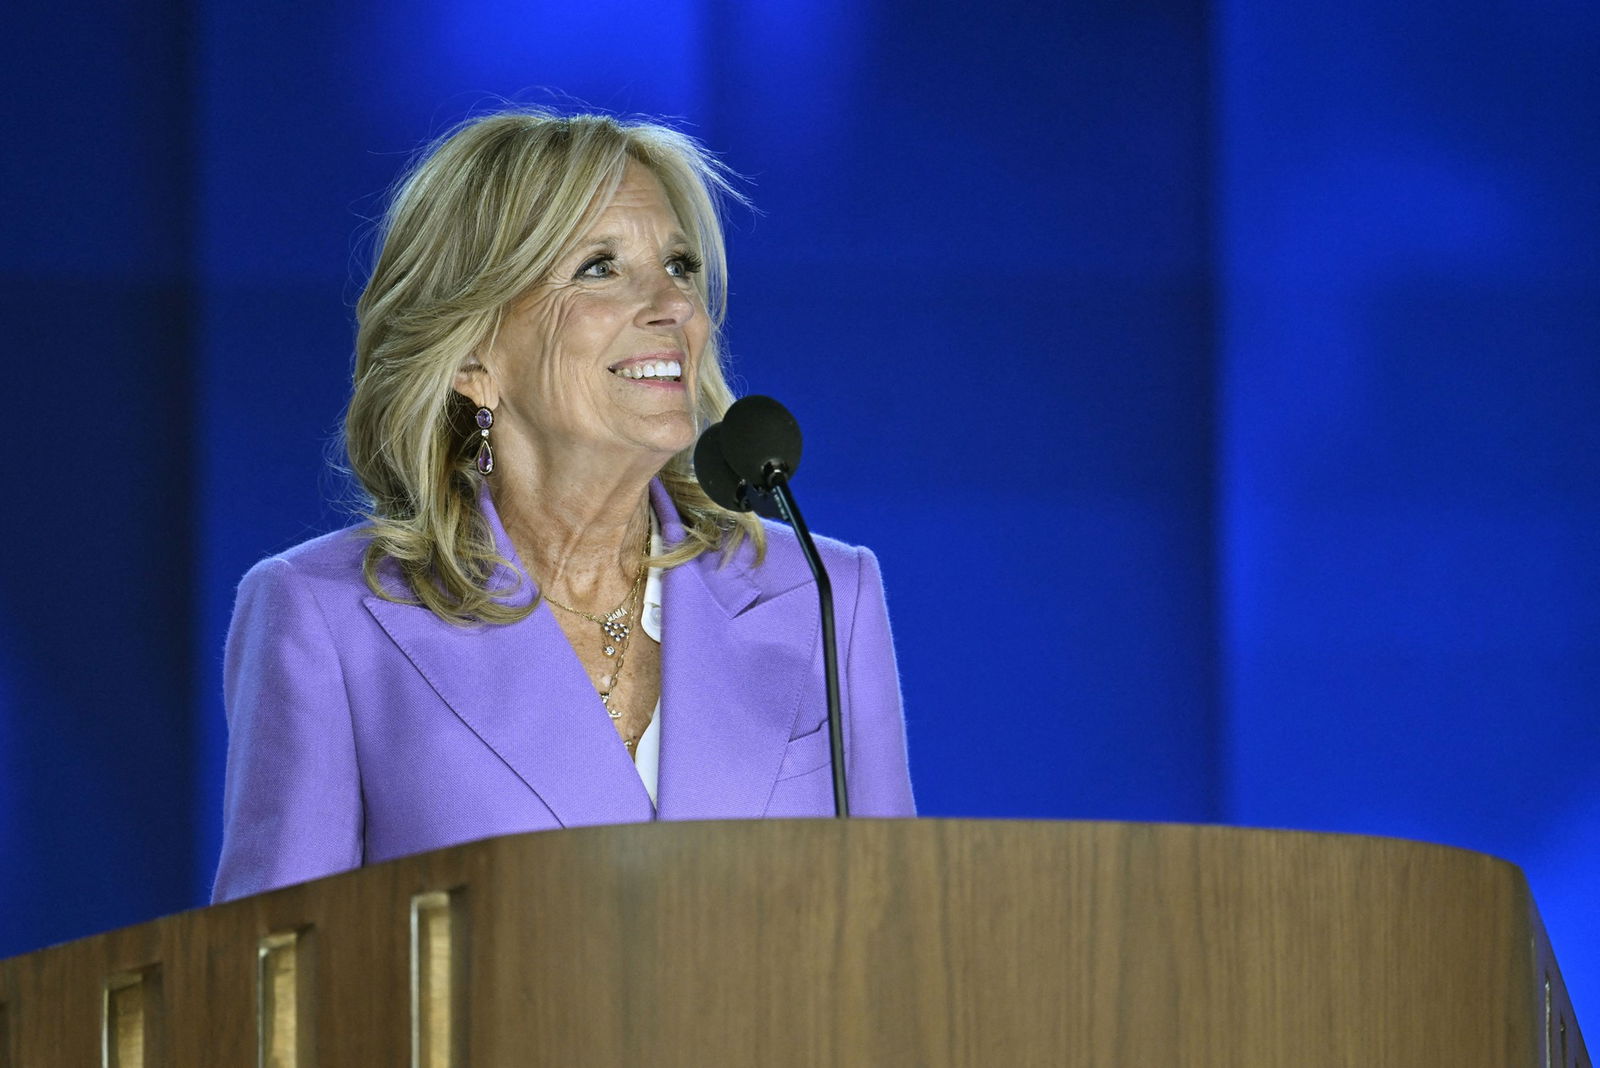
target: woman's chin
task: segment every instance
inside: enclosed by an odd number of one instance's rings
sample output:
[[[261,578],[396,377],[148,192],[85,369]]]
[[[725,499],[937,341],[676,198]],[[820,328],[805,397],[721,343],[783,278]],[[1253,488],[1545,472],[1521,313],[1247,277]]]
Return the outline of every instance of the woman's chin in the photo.
[[[655,423],[651,426],[648,438],[654,450],[669,458],[676,455],[693,446],[697,438],[696,428],[692,417],[686,413],[672,413],[674,414]]]

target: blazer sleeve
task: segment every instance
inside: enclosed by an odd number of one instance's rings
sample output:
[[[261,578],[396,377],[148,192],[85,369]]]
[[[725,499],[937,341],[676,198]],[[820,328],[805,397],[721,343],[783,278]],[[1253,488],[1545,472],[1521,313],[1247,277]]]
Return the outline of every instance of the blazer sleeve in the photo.
[[[906,736],[898,674],[882,580],[877,559],[869,549],[858,548],[856,597],[846,659],[848,733],[847,768],[851,816],[908,817],[916,815],[909,773]]]
[[[227,640],[224,669],[228,738],[224,808],[224,839],[212,900],[222,901],[356,867],[362,863],[363,815],[358,767],[347,690],[333,634],[313,591],[289,560],[279,557],[260,562],[241,581]]]

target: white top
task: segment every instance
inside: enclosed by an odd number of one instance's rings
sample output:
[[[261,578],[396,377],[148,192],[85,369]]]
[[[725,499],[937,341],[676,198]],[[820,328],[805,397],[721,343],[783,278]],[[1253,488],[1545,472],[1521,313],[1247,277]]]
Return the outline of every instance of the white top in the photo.
[[[654,806],[657,800],[660,745],[660,702],[659,697],[651,719],[635,747],[634,760],[635,766]],[[661,568],[653,567],[648,570],[644,591],[641,624],[645,634],[659,645],[662,637]],[[651,534],[650,555],[655,557],[661,550],[659,525],[652,509],[650,514],[652,530]]]

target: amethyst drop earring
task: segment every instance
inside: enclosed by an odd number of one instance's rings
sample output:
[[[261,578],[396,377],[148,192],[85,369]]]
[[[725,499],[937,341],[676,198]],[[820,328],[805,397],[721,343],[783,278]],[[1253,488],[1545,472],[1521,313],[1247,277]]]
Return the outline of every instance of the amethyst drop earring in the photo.
[[[489,440],[489,433],[494,421],[492,411],[486,407],[481,407],[476,410],[475,420],[480,432],[480,442],[475,460],[478,473],[487,476],[494,471],[494,459]]]

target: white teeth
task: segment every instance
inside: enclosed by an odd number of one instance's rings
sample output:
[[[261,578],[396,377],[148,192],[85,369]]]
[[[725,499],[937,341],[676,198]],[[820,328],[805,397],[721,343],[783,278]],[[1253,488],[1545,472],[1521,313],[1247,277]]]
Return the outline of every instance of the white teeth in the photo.
[[[658,378],[682,378],[682,367],[679,360],[657,360],[641,364],[633,365],[617,369],[614,373],[633,379]]]

